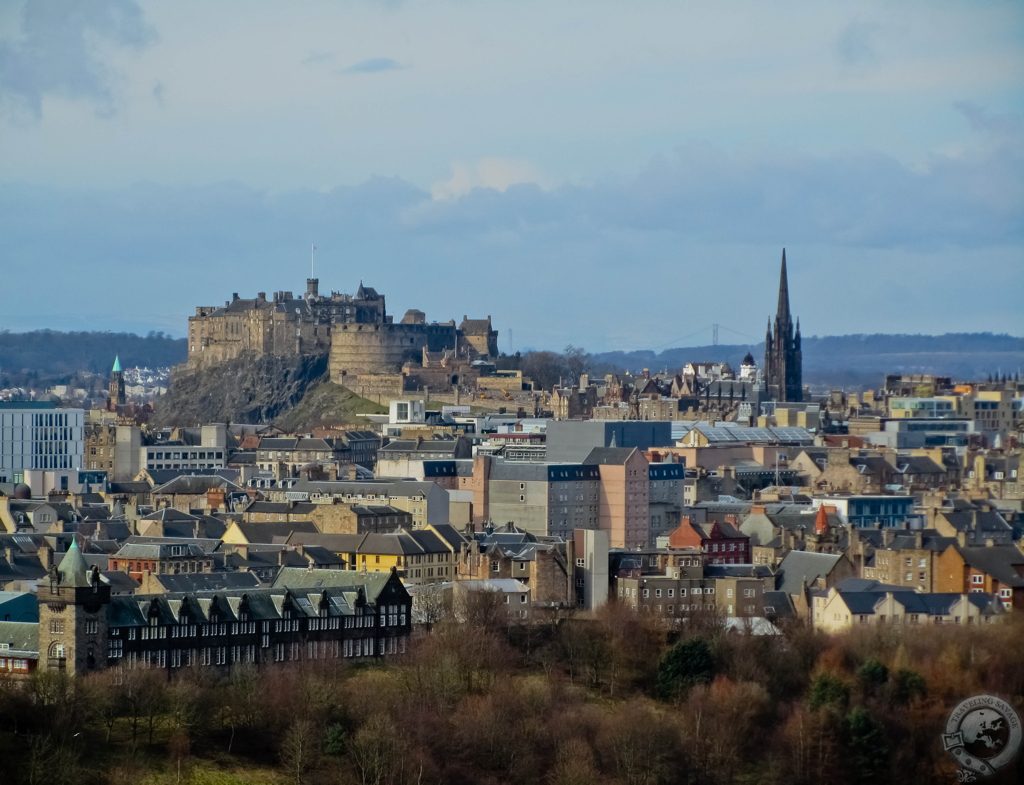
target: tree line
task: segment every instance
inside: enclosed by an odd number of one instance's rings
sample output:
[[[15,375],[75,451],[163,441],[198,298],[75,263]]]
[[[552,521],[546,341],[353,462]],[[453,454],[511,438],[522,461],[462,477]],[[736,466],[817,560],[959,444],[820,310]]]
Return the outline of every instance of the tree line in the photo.
[[[0,749],[9,781],[21,785],[124,781],[147,783],[241,782],[384,785],[542,783],[549,785],[718,783],[928,783],[957,781],[954,761],[942,749],[942,734],[948,712],[964,697],[990,691],[1021,708],[1024,697],[1024,625],[1018,617],[988,628],[932,627],[912,631],[875,627],[829,637],[795,624],[769,636],[724,631],[717,618],[693,618],[684,630],[670,628],[621,607],[608,607],[592,618],[543,619],[527,625],[504,624],[502,614],[478,613],[469,624],[447,619],[418,635],[405,656],[379,663],[311,662],[258,670],[241,666],[225,676],[208,671],[111,670],[75,680],[56,673],[37,673],[28,682],[0,681]],[[992,782],[1020,782],[1024,767],[1019,759]]]

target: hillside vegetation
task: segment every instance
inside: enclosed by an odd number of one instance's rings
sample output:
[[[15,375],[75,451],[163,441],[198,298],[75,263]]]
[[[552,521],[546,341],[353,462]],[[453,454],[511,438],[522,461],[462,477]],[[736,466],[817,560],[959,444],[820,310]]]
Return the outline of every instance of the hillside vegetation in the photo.
[[[366,428],[367,421],[358,415],[386,413],[388,408],[357,395],[345,387],[324,381],[308,389],[304,397],[298,403],[275,421],[275,425],[287,432],[298,432],[307,431],[316,427],[342,425]]]
[[[592,785],[754,785],[867,785],[871,783],[956,783],[956,765],[941,743],[947,716],[964,697],[992,692],[1020,708],[1024,696],[1021,618],[988,627],[874,627],[828,638],[797,625],[774,637],[724,632],[719,625],[698,623],[676,632],[613,605],[593,619],[570,619],[521,627],[503,626],[501,605],[475,623],[442,622],[414,640],[407,655],[371,665],[329,660],[259,668],[237,666],[228,677],[203,669],[109,671],[76,680],[56,671],[38,673],[25,687],[0,680],[0,752],[3,783],[26,785],[118,782],[146,784],[441,785]],[[985,782],[1024,782],[1024,754]]]

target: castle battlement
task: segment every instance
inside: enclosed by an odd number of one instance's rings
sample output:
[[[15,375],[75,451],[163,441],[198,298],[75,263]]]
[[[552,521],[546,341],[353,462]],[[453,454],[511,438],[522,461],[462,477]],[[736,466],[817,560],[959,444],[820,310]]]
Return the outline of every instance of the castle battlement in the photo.
[[[328,354],[331,380],[338,382],[365,374],[401,374],[404,368],[420,366],[424,353],[448,352],[465,364],[497,358],[497,335],[489,316],[482,320],[465,317],[457,327],[455,320],[428,323],[424,312],[411,308],[398,324],[386,311],[385,296],[361,283],[354,294],[331,292],[330,296],[319,295],[319,279],[309,278],[303,297],[282,290],[269,297],[262,291],[253,299],[240,298],[237,292],[221,306],[198,306],[188,322],[188,365],[195,369],[214,366],[243,356],[295,356]]]

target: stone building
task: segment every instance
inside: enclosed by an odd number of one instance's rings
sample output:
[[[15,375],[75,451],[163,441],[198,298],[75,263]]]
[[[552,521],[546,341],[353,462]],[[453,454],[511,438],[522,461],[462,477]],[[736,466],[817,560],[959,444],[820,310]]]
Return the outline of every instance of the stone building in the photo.
[[[794,325],[790,310],[785,249],[783,249],[777,310],[773,329],[769,321],[765,346],[765,371],[768,388],[775,400],[787,402],[798,402],[802,400],[802,354],[799,321]]]
[[[57,567],[51,572],[50,581],[41,581],[37,591],[39,606],[39,658],[41,667],[53,670],[64,670],[74,675],[104,667],[106,655],[107,621],[106,610],[111,598],[110,586],[101,580],[98,567],[89,568],[75,538]]]
[[[269,297],[261,291],[255,299],[242,299],[236,294],[222,306],[199,306],[189,320],[188,343],[188,366],[195,368],[207,367],[243,356],[293,356],[328,354],[331,381],[355,388],[377,387],[393,392],[396,385],[401,393],[403,368],[422,368],[425,356],[448,354],[463,364],[489,360],[498,356],[497,337],[489,316],[485,319],[464,318],[458,327],[454,321],[428,323],[422,310],[409,310],[398,323],[387,313],[384,295],[361,284],[354,295],[333,292],[328,296],[319,294],[319,280],[310,277],[303,297],[282,290]],[[458,373],[447,370],[433,381],[447,379],[446,389],[459,384]]]

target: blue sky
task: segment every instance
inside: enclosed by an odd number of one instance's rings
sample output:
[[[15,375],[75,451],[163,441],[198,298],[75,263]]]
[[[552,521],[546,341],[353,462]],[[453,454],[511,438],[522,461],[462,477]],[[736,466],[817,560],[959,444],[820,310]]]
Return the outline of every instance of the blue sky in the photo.
[[[256,290],[302,289],[314,240],[322,289],[354,290],[361,279],[386,293],[393,313],[417,306],[437,320],[490,313],[501,331],[501,347],[656,348],[709,341],[712,323],[722,324],[721,340],[756,340],[773,307],[780,247],[787,246],[793,300],[806,334],[983,330],[1024,334],[1024,5],[1019,3],[507,2],[174,2],[37,0],[0,6],[0,252],[6,293],[0,328],[125,329],[183,334],[190,309]]]

